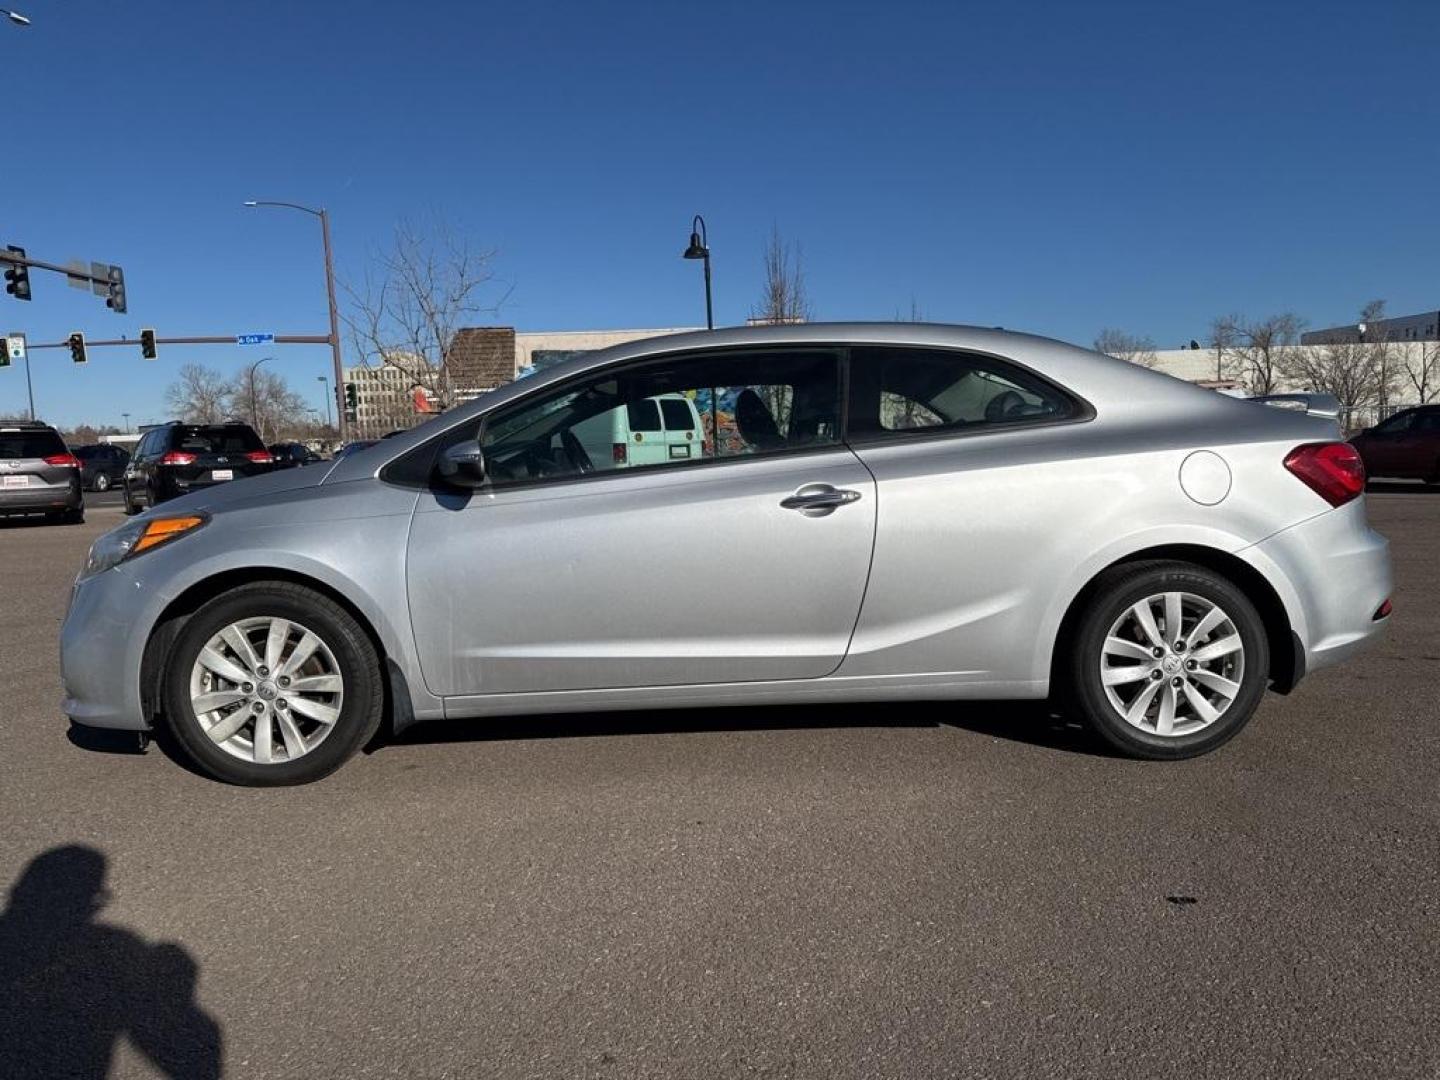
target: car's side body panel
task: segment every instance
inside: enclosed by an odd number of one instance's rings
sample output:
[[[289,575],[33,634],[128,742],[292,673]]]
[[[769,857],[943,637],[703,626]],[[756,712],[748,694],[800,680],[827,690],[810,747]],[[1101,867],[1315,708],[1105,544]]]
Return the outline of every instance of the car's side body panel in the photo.
[[[715,462],[702,468],[599,474],[568,482],[477,492],[469,496],[440,492],[421,495],[409,540],[409,603],[427,687],[446,696],[820,677],[840,665],[858,614],[870,563],[876,507],[871,476],[848,449],[838,448],[805,454]],[[781,507],[780,502],[811,483],[854,491],[857,500],[820,517]]]

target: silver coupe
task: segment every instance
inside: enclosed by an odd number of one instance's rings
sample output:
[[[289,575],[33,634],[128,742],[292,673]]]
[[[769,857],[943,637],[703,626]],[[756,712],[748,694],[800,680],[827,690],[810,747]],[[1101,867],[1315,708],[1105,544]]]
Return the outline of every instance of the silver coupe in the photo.
[[[1330,419],[1235,399],[1055,340],[993,330],[905,324],[815,324],[734,329],[653,339],[579,357],[473,399],[408,432],[328,464],[217,485],[153,509],[97,539],[76,584],[61,638],[66,715],[77,724],[145,732],[164,724],[197,767],[228,782],[276,786],[324,777],[377,734],[427,719],[474,723],[504,715],[793,702],[915,701],[1053,698],[1123,753],[1182,759],[1217,748],[1245,726],[1268,688],[1284,694],[1309,672],[1347,657],[1383,630],[1392,586],[1387,543],[1367,526],[1361,461]]]

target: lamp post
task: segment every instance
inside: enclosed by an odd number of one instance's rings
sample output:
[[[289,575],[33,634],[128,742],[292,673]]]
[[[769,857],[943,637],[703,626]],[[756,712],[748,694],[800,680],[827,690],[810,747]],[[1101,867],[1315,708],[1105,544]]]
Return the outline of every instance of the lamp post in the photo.
[[[271,358],[265,357],[251,364],[248,370],[249,391],[251,415],[251,425],[260,434],[260,426],[258,421],[255,379],[256,370]],[[263,442],[263,434],[261,436]]]
[[[333,372],[336,394],[344,381],[339,333],[332,250],[328,211],[324,208],[316,209],[289,202],[260,200],[247,200],[244,205],[248,207],[282,207],[302,211],[318,218],[321,225],[329,316],[329,338],[332,350]],[[344,408],[337,403],[337,413],[339,437],[342,444],[347,440],[347,429]]]
[[[122,412],[122,417],[124,421],[124,434],[129,434],[129,428],[130,426],[129,421],[131,413],[126,412]]]
[[[324,389],[323,391],[326,409],[325,410],[325,421],[327,433],[332,426],[331,415],[331,403],[329,395],[329,381],[327,376],[317,376],[318,381],[322,382]]]
[[[713,329],[710,252],[708,246],[708,236],[705,223],[702,217],[698,214],[693,217],[689,247],[681,254],[683,258],[692,260],[697,259],[703,260],[707,329]]]

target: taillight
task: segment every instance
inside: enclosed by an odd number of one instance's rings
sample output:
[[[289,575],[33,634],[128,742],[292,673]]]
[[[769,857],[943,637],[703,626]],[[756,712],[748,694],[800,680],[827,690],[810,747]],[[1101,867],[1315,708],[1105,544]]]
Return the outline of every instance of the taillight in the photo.
[[[1284,460],[1284,466],[1334,507],[1338,507],[1354,499],[1363,492],[1366,480],[1363,462],[1355,448],[1347,442],[1303,444],[1292,450]]]
[[[47,465],[56,466],[65,466],[77,468],[81,467],[80,461],[72,453],[60,453],[46,456],[43,460]]]
[[[248,460],[254,463],[267,464],[273,463],[273,456],[268,450],[255,450],[247,452],[245,455]]]
[[[612,444],[612,460],[614,464],[623,465],[627,463],[627,444],[623,442],[616,442]]]
[[[196,459],[196,454],[188,452],[175,451],[171,451],[164,454],[159,460],[159,465],[189,465],[194,463]]]

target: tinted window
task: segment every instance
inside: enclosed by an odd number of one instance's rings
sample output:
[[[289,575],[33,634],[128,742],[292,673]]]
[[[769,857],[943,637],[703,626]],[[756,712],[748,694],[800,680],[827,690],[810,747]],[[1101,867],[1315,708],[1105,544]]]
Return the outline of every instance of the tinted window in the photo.
[[[1412,411],[1397,414],[1376,426],[1374,430],[1378,433],[1389,434],[1395,434],[1408,430],[1417,417],[1416,413]]]
[[[851,392],[849,430],[854,436],[871,437],[901,434],[913,431],[966,429],[985,425],[1051,421],[1079,415],[1077,403],[1056,388],[1030,374],[991,357],[958,351],[895,347],[865,347],[851,351]]]
[[[254,431],[245,425],[214,425],[202,426],[182,425],[172,429],[171,448],[196,453],[242,453],[253,450],[263,450],[264,446]]]
[[[1413,429],[1419,432],[1433,433],[1440,432],[1440,412],[1429,412],[1418,415]]]
[[[685,401],[675,398],[664,398],[659,401],[665,427],[668,431],[675,432],[691,431],[695,429],[694,415],[689,404]]]
[[[629,429],[633,432],[657,432],[662,430],[659,408],[656,402],[649,399],[627,403],[626,408]]]
[[[811,350],[761,350],[668,358],[592,375],[586,381],[528,397],[487,420],[482,440],[491,481],[499,484],[655,466],[669,466],[832,445],[839,440],[839,363],[835,352]],[[661,410],[675,421],[668,432],[660,429]],[[702,418],[696,431],[692,409]]]
[[[48,430],[34,430],[32,431],[0,431],[0,459],[42,458],[50,455],[66,453],[66,448],[58,433]]]

